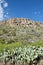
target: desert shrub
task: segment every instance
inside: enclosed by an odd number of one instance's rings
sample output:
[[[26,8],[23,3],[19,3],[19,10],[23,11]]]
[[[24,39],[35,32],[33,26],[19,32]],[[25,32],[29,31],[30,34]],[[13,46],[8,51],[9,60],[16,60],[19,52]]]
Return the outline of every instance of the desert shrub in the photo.
[[[18,65],[20,63],[21,64],[22,62],[22,65],[26,65],[24,64],[29,65],[36,64],[37,65],[37,63],[40,59],[41,55],[43,58],[43,47],[35,47],[37,46],[30,47],[32,46],[28,47],[24,46],[24,47],[15,48],[14,50],[14,47],[11,51],[8,49],[3,49],[5,50],[1,53],[0,54],[0,61],[4,62],[2,61],[4,61],[5,64],[11,60],[12,65],[13,64],[17,64]]]
[[[6,33],[8,33],[8,30],[4,29],[3,30],[4,35]]]
[[[16,36],[16,31],[10,31],[9,34],[13,36]]]
[[[3,30],[0,30],[0,35],[3,35],[4,34]]]
[[[0,38],[0,43],[4,44],[5,43],[5,39],[4,38]]]

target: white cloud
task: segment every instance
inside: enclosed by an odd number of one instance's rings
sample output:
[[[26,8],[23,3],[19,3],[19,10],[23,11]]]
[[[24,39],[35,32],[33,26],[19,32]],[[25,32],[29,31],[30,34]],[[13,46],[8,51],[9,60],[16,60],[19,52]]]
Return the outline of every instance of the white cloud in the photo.
[[[0,3],[3,3],[4,1],[5,0],[0,0]]]
[[[6,17],[6,15],[3,16]]]
[[[8,3],[6,1],[3,6],[5,7],[3,8],[8,7]]]
[[[9,12],[5,13],[8,14],[8,13]]]
[[[1,3],[3,1],[1,0],[0,0]]]
[[[0,21],[6,18],[4,17],[7,17],[8,13],[9,12],[6,13],[4,9],[4,8],[8,7],[8,3],[4,0],[0,0]],[[2,5],[3,3],[4,7]]]
[[[2,0],[0,0],[1,3]]]
[[[3,9],[0,4],[0,20],[3,20]]]

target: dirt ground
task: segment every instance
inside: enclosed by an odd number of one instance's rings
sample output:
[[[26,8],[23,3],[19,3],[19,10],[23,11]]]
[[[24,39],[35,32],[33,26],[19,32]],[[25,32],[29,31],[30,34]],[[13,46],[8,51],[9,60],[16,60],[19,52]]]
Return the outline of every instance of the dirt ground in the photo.
[[[43,59],[42,59],[36,64],[31,64],[34,65],[43,65]],[[0,65],[14,65],[10,63],[12,62],[9,62],[5,64],[2,62],[0,62]],[[18,64],[17,65],[21,65],[19,64]],[[13,64],[15,65],[17,64]],[[25,63],[25,65],[26,65],[26,64]]]

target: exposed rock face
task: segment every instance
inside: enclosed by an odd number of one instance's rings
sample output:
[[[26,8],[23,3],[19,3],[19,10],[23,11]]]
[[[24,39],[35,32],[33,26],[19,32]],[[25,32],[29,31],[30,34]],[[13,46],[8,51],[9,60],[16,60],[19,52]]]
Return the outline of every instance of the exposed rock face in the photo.
[[[15,25],[20,25],[20,24],[25,25],[29,26],[28,25],[32,27],[32,26],[36,27],[37,26],[42,26],[43,28],[43,23],[39,23],[31,20],[30,19],[22,18],[11,18],[13,19],[6,20],[2,22],[0,22],[0,24],[8,24],[12,27]]]
[[[27,25],[33,26],[31,25],[36,26],[42,26],[43,28],[43,23],[41,23],[41,24],[37,22],[33,22],[32,20],[23,18],[13,18],[15,19],[11,19],[6,22],[9,23],[12,28],[14,25],[18,25],[23,24],[21,25],[26,25],[29,26]]]

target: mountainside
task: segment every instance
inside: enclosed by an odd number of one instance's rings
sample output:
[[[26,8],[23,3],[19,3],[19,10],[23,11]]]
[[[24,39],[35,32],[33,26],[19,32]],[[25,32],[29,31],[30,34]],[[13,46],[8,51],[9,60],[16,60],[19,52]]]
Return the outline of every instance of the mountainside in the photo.
[[[23,18],[15,18],[11,19],[0,22],[0,65],[43,65],[43,23],[39,22],[36,22],[29,19]]]
[[[16,42],[29,43],[33,43],[37,41],[43,40],[43,23],[39,22],[36,22],[29,19],[23,18],[14,18],[0,22],[0,43],[11,43]]]

